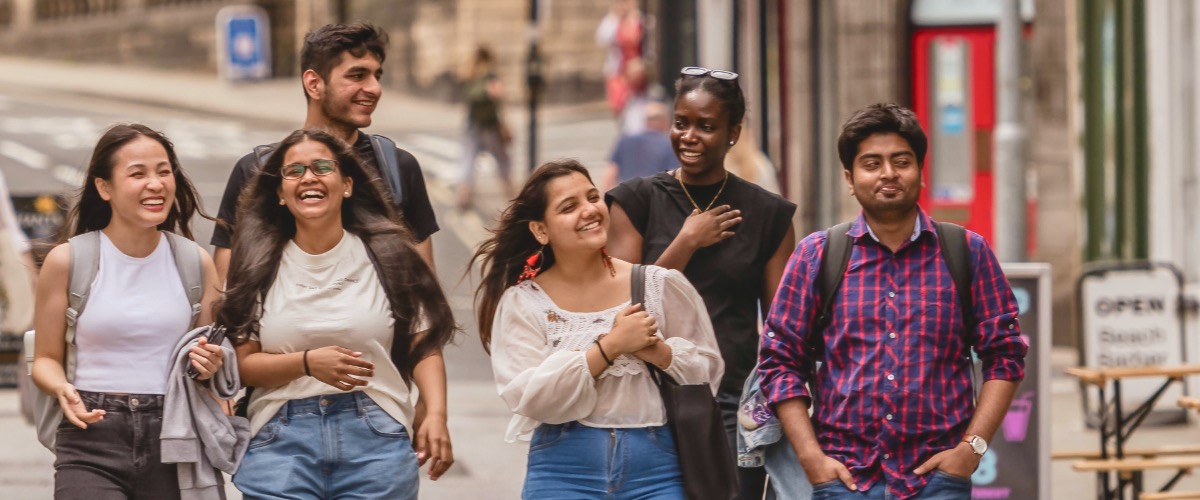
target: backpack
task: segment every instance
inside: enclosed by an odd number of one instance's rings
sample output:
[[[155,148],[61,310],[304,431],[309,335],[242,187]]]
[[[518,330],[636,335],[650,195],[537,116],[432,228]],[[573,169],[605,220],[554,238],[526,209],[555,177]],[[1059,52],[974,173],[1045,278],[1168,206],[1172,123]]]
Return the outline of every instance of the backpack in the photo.
[[[76,363],[75,340],[76,323],[88,300],[90,287],[99,270],[100,250],[100,237],[96,230],[70,238],[71,260],[68,278],[68,307],[66,311],[65,352],[64,366],[67,382],[74,383]],[[201,308],[204,270],[199,245],[184,237],[168,231],[164,231],[190,304],[192,324],[197,320]],[[57,398],[31,386],[33,415],[39,441],[52,452],[55,451],[57,431],[63,417]],[[28,383],[32,384],[32,368],[34,357],[35,331],[27,331],[24,337],[24,346]]]
[[[376,163],[384,181],[390,189],[394,202],[397,206],[402,205],[404,199],[399,164],[399,156],[395,142],[384,136],[376,134],[370,134],[370,139],[376,159]],[[279,142],[270,144],[257,146],[253,150],[257,160],[257,168],[261,169],[267,162],[272,154],[279,146]]]

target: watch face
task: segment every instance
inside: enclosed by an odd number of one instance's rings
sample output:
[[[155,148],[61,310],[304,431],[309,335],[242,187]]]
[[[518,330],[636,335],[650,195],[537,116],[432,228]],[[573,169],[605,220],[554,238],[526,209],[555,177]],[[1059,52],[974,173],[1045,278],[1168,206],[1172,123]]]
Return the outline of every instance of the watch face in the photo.
[[[983,455],[987,450],[988,446],[985,440],[978,436],[976,436],[971,439],[969,443],[973,449],[976,454]]]

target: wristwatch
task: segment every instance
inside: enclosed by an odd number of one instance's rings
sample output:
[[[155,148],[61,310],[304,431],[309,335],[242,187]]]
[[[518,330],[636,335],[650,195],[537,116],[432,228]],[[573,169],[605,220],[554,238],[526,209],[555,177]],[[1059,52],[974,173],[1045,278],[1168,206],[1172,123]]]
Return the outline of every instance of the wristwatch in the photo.
[[[988,442],[981,437],[977,435],[964,436],[963,442],[968,443],[976,455],[982,456],[988,451]]]

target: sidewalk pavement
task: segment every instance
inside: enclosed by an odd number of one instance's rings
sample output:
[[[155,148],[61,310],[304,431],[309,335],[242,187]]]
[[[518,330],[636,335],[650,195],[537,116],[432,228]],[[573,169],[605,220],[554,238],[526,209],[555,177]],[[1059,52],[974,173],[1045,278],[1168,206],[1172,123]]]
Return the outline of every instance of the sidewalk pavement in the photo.
[[[304,122],[303,94],[295,77],[255,83],[232,84],[218,80],[214,75],[0,57],[0,86],[19,86],[28,91],[62,92],[215,114],[298,127]],[[458,139],[461,134],[463,109],[461,105],[411,97],[394,90],[385,90],[369,130],[390,135],[419,158],[427,175],[431,197],[441,206],[453,206],[452,187],[457,177]],[[452,431],[464,431],[470,438],[457,442],[459,450],[480,448],[487,458],[484,467],[469,471],[472,484],[454,480],[453,473],[428,490],[436,497],[456,497],[469,492],[490,492],[489,497],[507,498],[519,493],[519,480],[514,488],[514,474],[523,477],[524,448],[500,441],[507,412],[497,412],[494,387],[489,383],[461,390],[456,385],[451,404],[465,413]],[[538,111],[541,128],[540,158],[577,157],[597,174],[618,134],[602,102],[547,106]],[[1051,451],[1097,449],[1098,433],[1085,427],[1079,386],[1063,374],[1063,368],[1076,365],[1077,353],[1070,348],[1055,348],[1051,355]],[[440,222],[470,248],[487,235],[485,227],[506,203],[498,184],[477,180],[474,212],[438,214]],[[1051,463],[1052,499],[1095,498],[1094,477],[1072,471],[1068,462]],[[1133,442],[1136,447],[1200,441],[1200,430],[1192,425],[1141,428]],[[525,172],[525,110],[511,105],[507,115],[515,133],[514,172]],[[1200,491],[1200,477],[1185,477],[1175,489]],[[1147,487],[1156,487],[1168,476],[1165,472],[1147,473]]]

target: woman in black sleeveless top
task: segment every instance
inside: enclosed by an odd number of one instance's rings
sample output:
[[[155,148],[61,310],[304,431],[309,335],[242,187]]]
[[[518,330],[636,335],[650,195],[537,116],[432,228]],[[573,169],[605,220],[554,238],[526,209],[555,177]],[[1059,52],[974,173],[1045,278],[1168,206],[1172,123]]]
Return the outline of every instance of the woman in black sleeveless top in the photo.
[[[736,414],[742,387],[757,361],[759,310],[770,305],[796,238],[791,221],[797,205],[727,172],[724,167],[725,154],[738,139],[746,105],[735,73],[685,67],[677,81],[671,140],[681,167],[677,170],[627,181],[605,194],[612,211],[608,251],[616,258],[636,263],[649,263],[682,271],[706,302],[726,368],[717,397],[721,407],[731,448],[735,450]],[[762,498],[764,473],[758,469],[741,469],[742,498]]]

